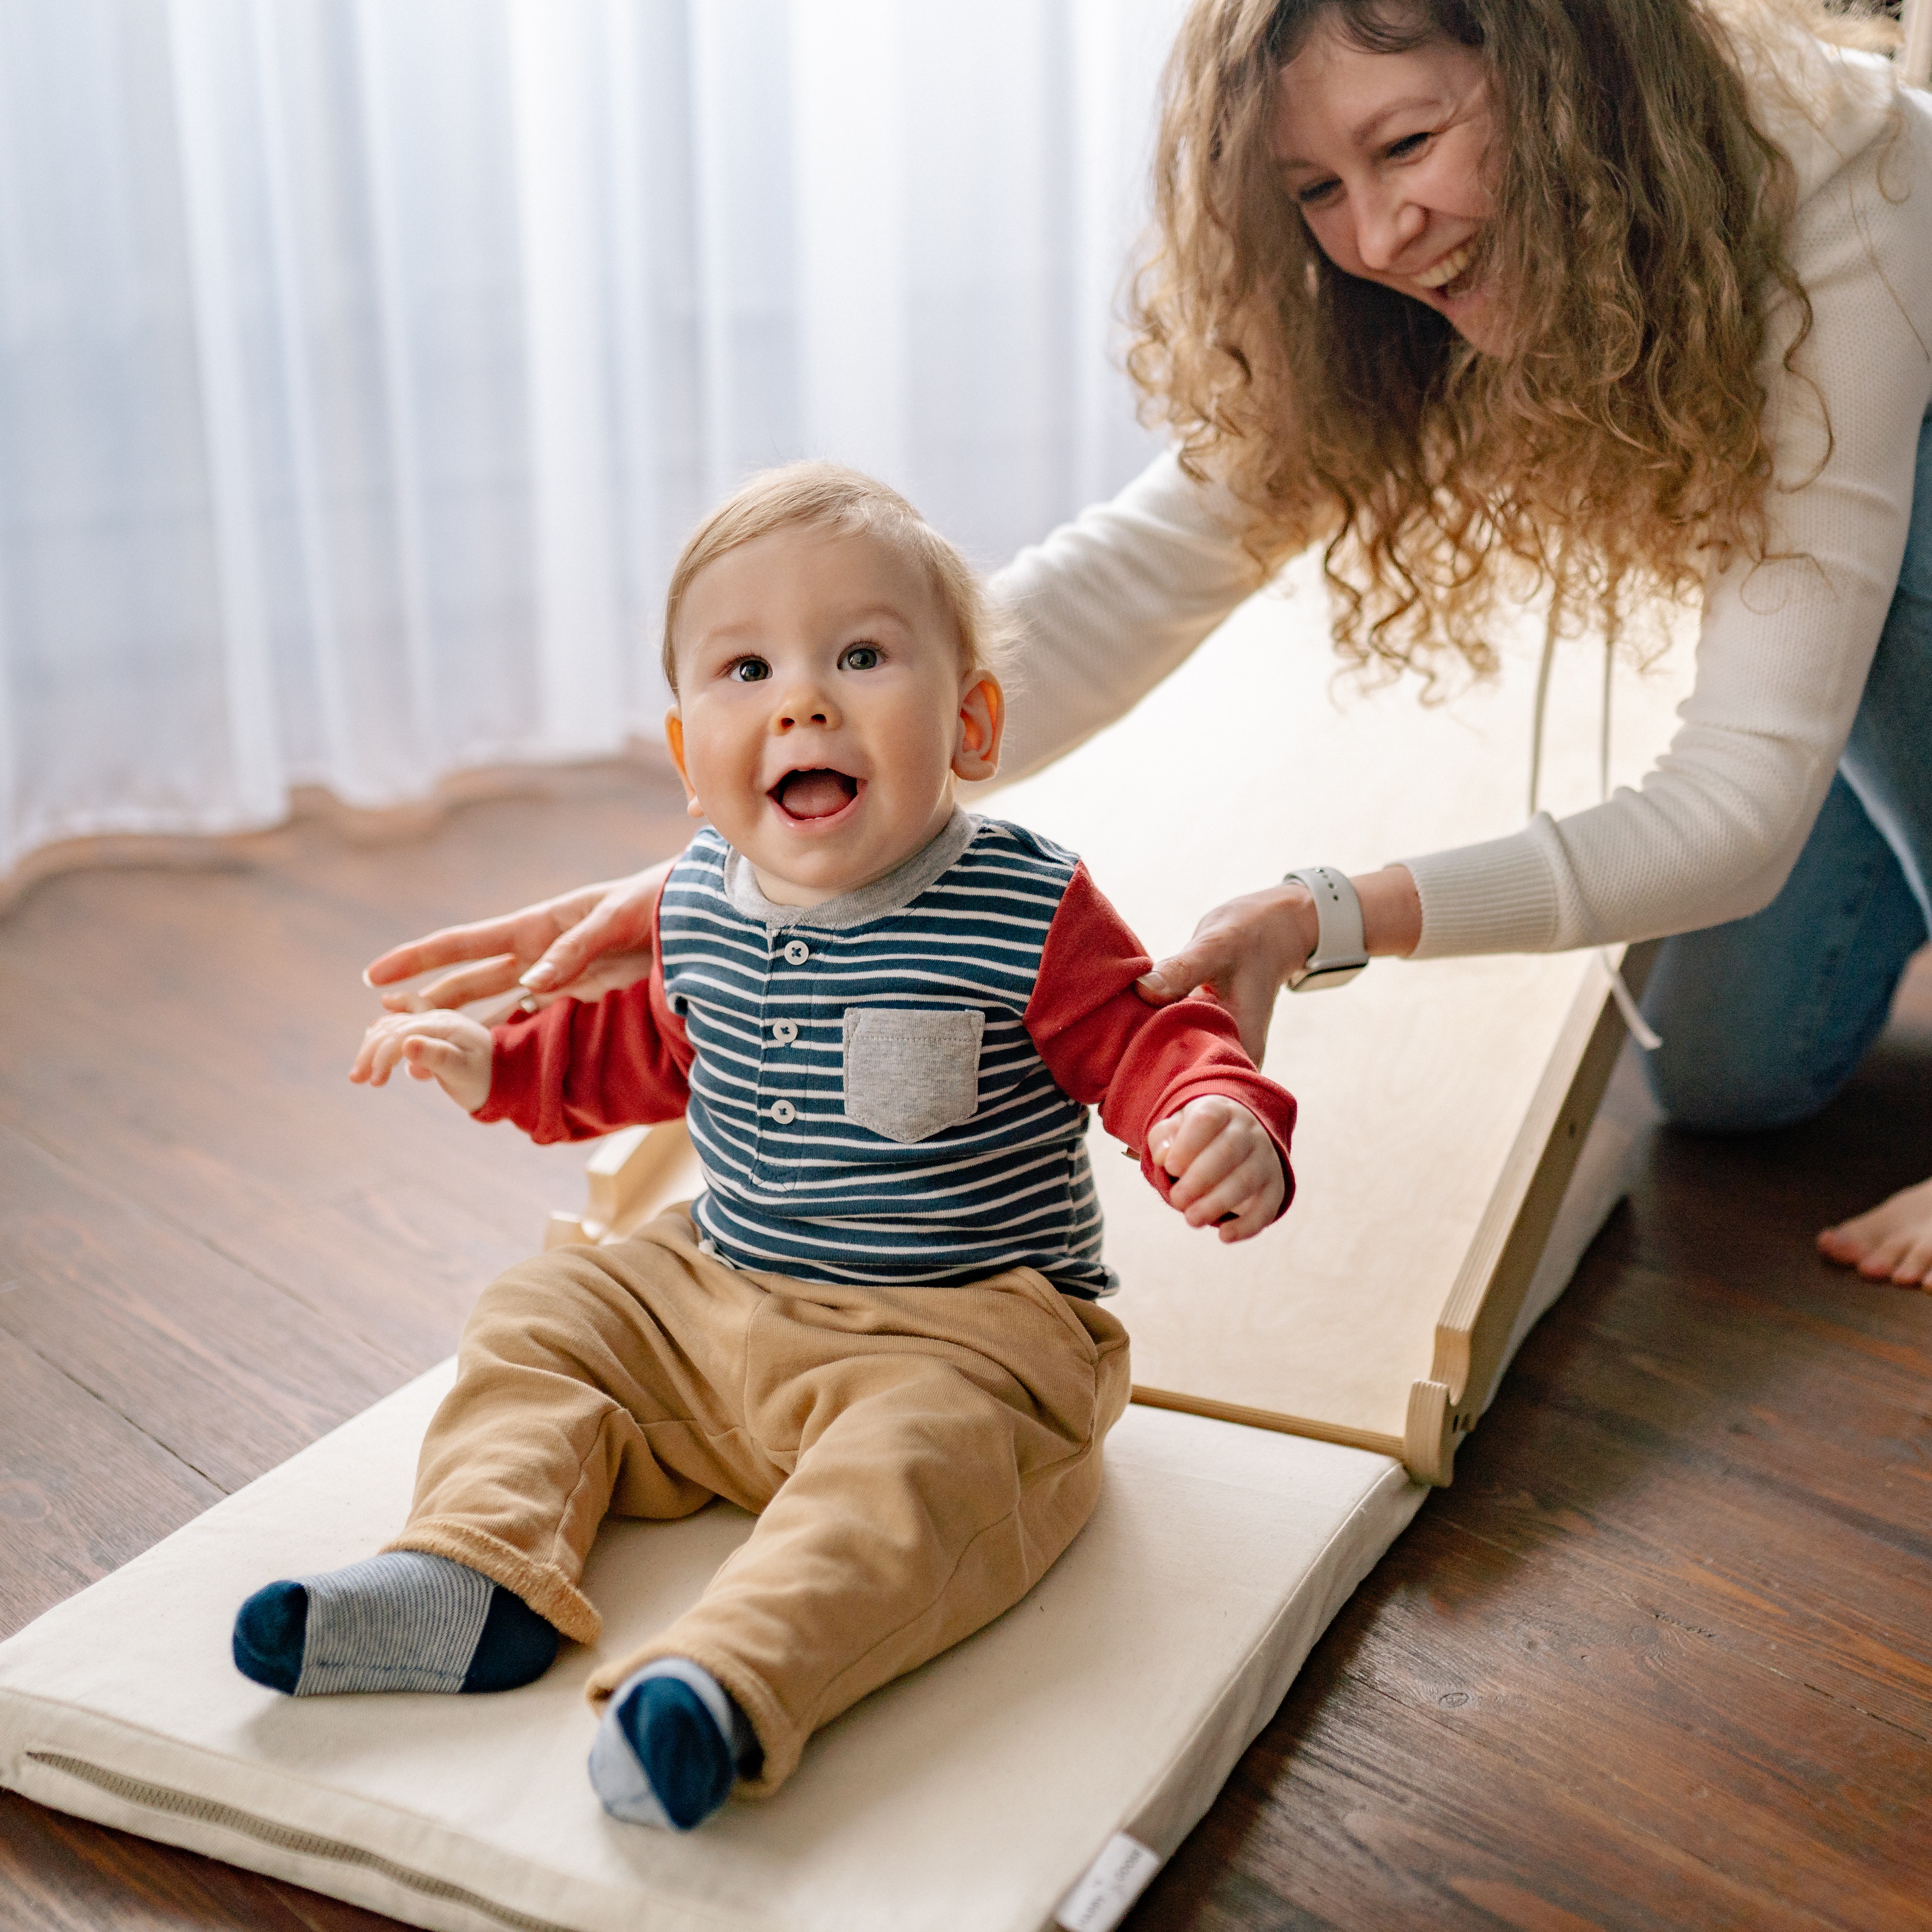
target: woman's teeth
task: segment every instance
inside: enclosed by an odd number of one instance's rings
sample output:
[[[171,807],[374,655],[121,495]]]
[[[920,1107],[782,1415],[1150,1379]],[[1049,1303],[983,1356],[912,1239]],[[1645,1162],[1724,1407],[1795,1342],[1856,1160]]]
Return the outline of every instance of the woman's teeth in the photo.
[[[1473,241],[1465,243],[1426,270],[1417,273],[1411,278],[1418,286],[1432,292],[1442,290],[1466,272],[1474,257],[1475,248]]]

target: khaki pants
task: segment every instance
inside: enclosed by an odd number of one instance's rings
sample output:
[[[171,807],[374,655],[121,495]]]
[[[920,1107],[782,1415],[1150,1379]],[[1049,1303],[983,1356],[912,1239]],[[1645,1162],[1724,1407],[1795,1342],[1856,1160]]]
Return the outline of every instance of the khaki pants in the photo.
[[[766,1754],[754,1793],[773,1790],[795,1767],[808,1736],[868,1692],[957,1642],[1012,1605],[1054,1562],[1090,1514],[1100,1483],[1100,1444],[1130,1392],[1126,1334],[1110,1314],[1060,1294],[1035,1270],[1017,1268],[962,1287],[845,1287],[739,1270],[699,1252],[688,1216],[680,1208],[622,1244],[556,1250],[508,1271],[482,1296],[462,1337],[458,1379],[425,1437],[409,1526],[392,1545],[461,1561],[511,1590],[572,1639],[594,1641],[602,1622],[577,1586],[604,1514],[675,1519],[721,1496],[760,1518],[694,1606],[646,1646],[598,1670],[588,1688],[598,1702],[650,1659],[682,1655],[708,1669],[746,1712]]]

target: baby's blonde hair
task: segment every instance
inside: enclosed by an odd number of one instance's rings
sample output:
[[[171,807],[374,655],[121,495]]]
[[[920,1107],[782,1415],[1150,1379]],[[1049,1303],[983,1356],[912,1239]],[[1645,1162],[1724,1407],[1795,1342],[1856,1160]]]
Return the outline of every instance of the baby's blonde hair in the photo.
[[[688,539],[674,568],[667,595],[662,657],[664,674],[674,694],[677,688],[674,640],[682,602],[698,574],[710,563],[763,536],[790,528],[814,529],[841,536],[866,534],[885,542],[922,572],[958,632],[962,673],[1000,675],[1010,649],[1010,626],[958,549],[932,527],[906,499],[886,484],[849,467],[826,461],[807,460],[756,473],[704,520]]]

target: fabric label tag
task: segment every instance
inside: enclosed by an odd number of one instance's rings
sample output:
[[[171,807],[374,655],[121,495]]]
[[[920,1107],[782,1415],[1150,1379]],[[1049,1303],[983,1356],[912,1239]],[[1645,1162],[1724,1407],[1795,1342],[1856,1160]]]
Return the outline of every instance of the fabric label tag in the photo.
[[[1065,1932],[1112,1932],[1159,1869],[1162,1861],[1152,1850],[1127,1834],[1118,1832],[1110,1840],[1058,1907],[1053,1923]]]

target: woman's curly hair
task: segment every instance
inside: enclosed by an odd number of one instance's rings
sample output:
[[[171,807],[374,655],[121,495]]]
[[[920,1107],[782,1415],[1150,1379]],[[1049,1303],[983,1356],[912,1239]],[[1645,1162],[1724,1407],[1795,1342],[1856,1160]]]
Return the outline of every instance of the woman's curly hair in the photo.
[[[1391,674],[1493,669],[1484,622],[1498,590],[1552,590],[1554,626],[1610,632],[1646,598],[1693,594],[1713,557],[1766,554],[1771,464],[1760,364],[1778,304],[1788,300],[1786,368],[1810,329],[1810,305],[1786,253],[1796,178],[1784,153],[1753,122],[1739,60],[1768,70],[1757,32],[1797,25],[1845,40],[1860,30],[1816,0],[1754,0],[1761,20],[1699,0],[1196,0],[1168,62],[1154,173],[1154,236],[1136,285],[1130,370],[1192,476],[1223,483],[1246,512],[1246,545],[1262,569],[1318,539],[1335,602],[1335,640],[1345,660]],[[1336,268],[1310,238],[1268,144],[1276,75],[1329,13],[1359,46],[1396,52],[1438,37],[1477,50],[1487,68],[1497,130],[1481,261],[1508,355],[1479,354],[1432,308]]]

